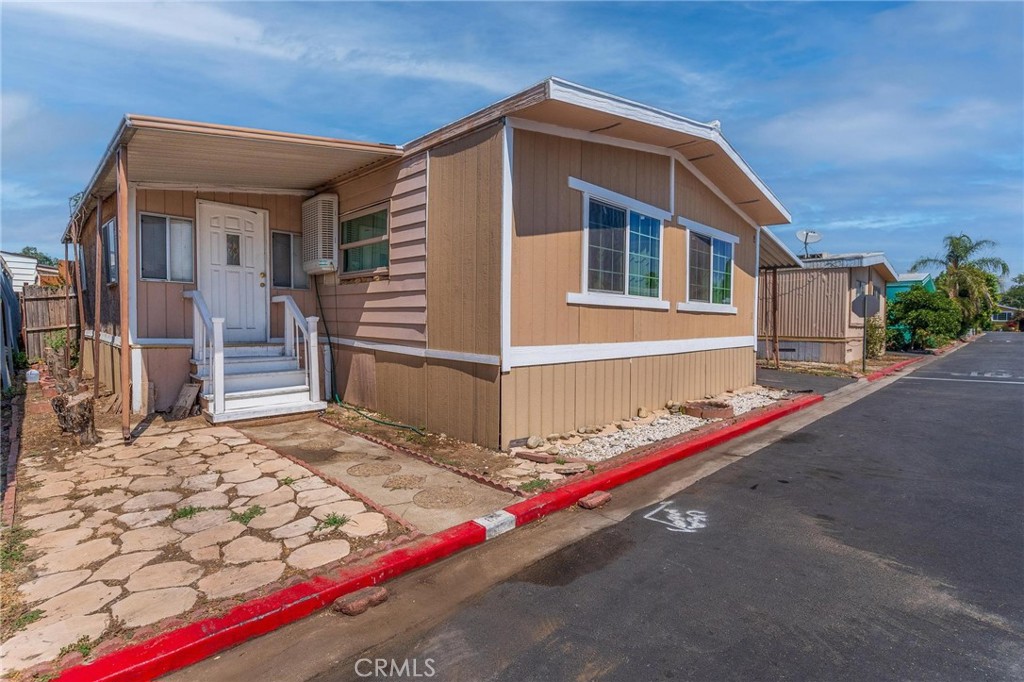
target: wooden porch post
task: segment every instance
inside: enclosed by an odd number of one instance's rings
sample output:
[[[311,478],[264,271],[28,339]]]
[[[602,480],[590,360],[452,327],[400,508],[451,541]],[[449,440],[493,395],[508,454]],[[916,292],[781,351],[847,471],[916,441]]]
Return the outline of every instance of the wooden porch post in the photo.
[[[79,352],[79,379],[82,379],[81,364],[81,357],[83,345],[85,317],[84,316],[84,296],[82,288],[82,277],[81,268],[83,261],[80,242],[82,222],[84,221],[84,217],[79,217],[74,226],[73,237],[75,261],[74,271],[75,273],[75,280],[76,298],[78,315],[77,336],[77,344]]]
[[[65,335],[64,358],[65,368],[70,371],[70,322],[71,314],[70,295],[71,283],[67,281],[64,282],[65,294]],[[64,245],[65,250],[64,259],[65,273],[70,265],[69,258],[69,244],[65,240]]]
[[[100,379],[99,359],[100,323],[101,312],[102,264],[103,259],[102,238],[102,215],[103,201],[101,197],[97,197],[96,214],[96,239],[95,246],[96,254],[95,258],[94,297],[93,340],[94,399],[98,399]]]
[[[116,192],[117,198],[116,219],[118,246],[119,329],[121,338],[120,359],[122,414],[122,434],[125,442],[130,441],[131,435],[130,416],[132,391],[138,388],[131,385],[131,364],[129,292],[130,288],[129,275],[129,189],[127,183],[127,145],[121,145],[118,150],[116,162]]]
[[[778,308],[779,304],[778,281],[777,275],[778,273],[778,267],[772,270],[773,288],[772,305],[773,350],[775,367],[778,370],[780,366],[779,349],[778,326]]]

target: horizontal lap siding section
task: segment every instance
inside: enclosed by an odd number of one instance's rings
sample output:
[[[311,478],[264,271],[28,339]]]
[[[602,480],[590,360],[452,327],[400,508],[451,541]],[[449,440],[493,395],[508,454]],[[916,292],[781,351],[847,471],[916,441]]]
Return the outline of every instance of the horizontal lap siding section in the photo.
[[[684,401],[698,399],[754,383],[753,351],[749,347],[661,356],[515,368],[501,378],[503,413],[501,445],[507,448],[508,442],[534,435],[546,436],[552,433],[562,433],[583,426],[603,425],[632,417],[641,406],[651,409],[661,408],[670,400]]]
[[[269,230],[301,234],[301,196],[224,192],[207,192],[139,189],[136,196],[136,209],[138,213],[148,212],[185,218],[193,221],[194,229],[199,233],[196,223],[197,201],[202,200],[268,211]],[[197,283],[159,282],[141,280],[141,262],[136,266],[139,273],[137,293],[140,338],[192,338],[192,305],[182,294],[186,291],[195,289]],[[306,316],[317,315],[313,289],[276,288],[271,288],[270,296],[290,295]],[[275,339],[284,336],[283,317],[283,306],[272,303],[270,307],[270,336]],[[270,268],[271,240],[268,233],[266,245],[267,260],[266,271],[268,284],[273,282]],[[197,253],[194,253],[193,273],[198,277]]]

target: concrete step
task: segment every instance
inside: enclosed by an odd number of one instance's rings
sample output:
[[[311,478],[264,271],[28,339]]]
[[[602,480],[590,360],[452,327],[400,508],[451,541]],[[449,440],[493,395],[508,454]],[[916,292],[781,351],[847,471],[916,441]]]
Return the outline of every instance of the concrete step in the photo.
[[[213,415],[205,406],[203,413],[206,419],[215,424],[236,421],[266,418],[270,417],[297,414],[318,412],[326,409],[327,403],[322,401],[312,402],[308,400],[304,401],[278,405],[263,405],[245,408],[234,408],[221,414]]]
[[[304,384],[259,389],[235,391],[225,393],[225,410],[231,410],[265,406],[278,406],[310,401],[308,385]],[[212,403],[214,398],[212,393],[206,393],[201,396],[201,404],[205,410]]]
[[[225,393],[231,393],[305,385],[307,381],[305,370],[296,368],[270,371],[254,371],[251,365],[242,365],[237,367],[230,373],[225,366]],[[201,392],[212,393],[212,387],[209,383],[209,376],[206,371],[201,374],[194,372],[191,376],[193,380],[202,384]]]

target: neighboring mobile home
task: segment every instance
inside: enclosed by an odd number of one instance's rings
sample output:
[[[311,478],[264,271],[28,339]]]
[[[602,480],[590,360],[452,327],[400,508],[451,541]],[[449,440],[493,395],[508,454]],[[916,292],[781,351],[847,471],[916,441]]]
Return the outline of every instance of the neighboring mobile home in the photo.
[[[930,274],[921,272],[913,272],[898,274],[896,282],[890,282],[886,284],[886,300],[890,302],[894,301],[896,296],[901,293],[909,290],[916,285],[922,286],[927,291],[932,292],[936,291],[936,287]]]
[[[167,409],[190,376],[202,382],[206,415],[215,422],[322,409],[332,386],[340,399],[493,448],[532,434],[559,432],[628,417],[641,407],[700,397],[754,383],[758,264],[800,268],[801,262],[762,226],[790,222],[786,210],[723,137],[719,128],[556,79],[551,79],[400,147],[129,115],[117,130],[66,233],[83,263],[84,366],[115,391],[135,387],[125,405],[138,412]],[[99,344],[93,347],[92,320],[99,318]]]
[[[863,347],[865,296],[869,316],[878,314],[885,323],[885,295],[887,284],[896,281],[897,275],[882,252],[829,255],[821,254],[802,259],[804,268],[800,270],[782,269],[766,277],[761,292],[758,355],[763,358],[772,356],[773,340],[778,337],[779,358],[785,360],[837,363],[849,363],[861,358]],[[773,304],[775,281],[777,275],[777,303]],[[773,319],[772,310],[777,310],[777,317]]]

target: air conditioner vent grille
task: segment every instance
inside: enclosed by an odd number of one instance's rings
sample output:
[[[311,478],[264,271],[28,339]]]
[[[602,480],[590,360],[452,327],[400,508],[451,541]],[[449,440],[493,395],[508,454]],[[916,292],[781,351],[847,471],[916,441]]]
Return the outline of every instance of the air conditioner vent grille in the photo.
[[[306,273],[317,274],[336,272],[337,262],[338,197],[334,194],[321,194],[307,200],[302,204],[303,268]]]

